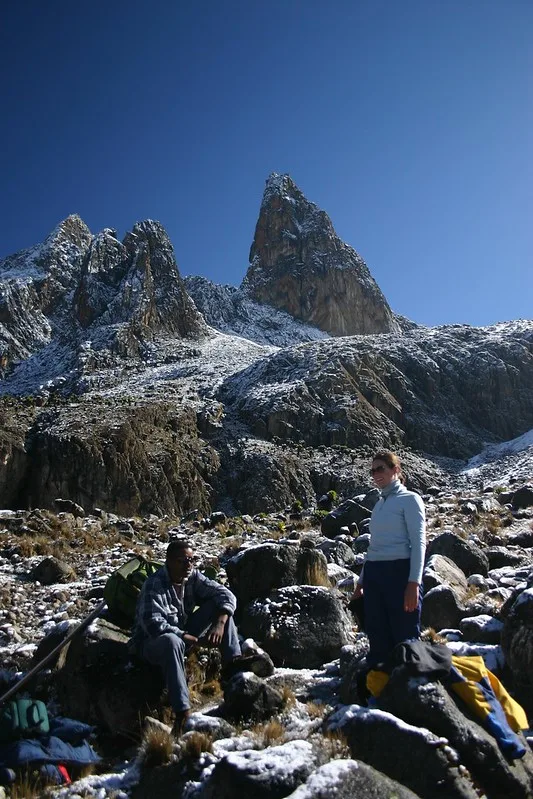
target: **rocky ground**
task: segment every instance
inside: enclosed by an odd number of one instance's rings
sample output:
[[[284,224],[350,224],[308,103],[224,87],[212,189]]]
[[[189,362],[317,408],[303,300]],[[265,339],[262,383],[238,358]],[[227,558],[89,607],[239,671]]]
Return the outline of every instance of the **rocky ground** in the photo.
[[[409,713],[389,699],[381,709],[364,707],[353,676],[366,649],[366,638],[345,606],[367,544],[364,520],[339,532],[335,539],[323,536],[320,529],[326,511],[294,505],[269,514],[235,517],[193,515],[187,519],[154,516],[126,518],[96,510],[90,515],[71,503],[59,504],[58,511],[0,511],[0,567],[1,575],[0,645],[3,686],[30,667],[45,636],[61,636],[102,602],[104,584],[111,572],[136,553],[162,560],[169,537],[187,534],[199,555],[200,565],[231,584],[243,605],[239,622],[245,635],[254,637],[271,655],[277,668],[268,679],[248,675],[222,693],[215,677],[204,692],[206,674],[201,672],[195,694],[196,710],[183,737],[171,744],[165,757],[146,756],[148,735],[139,724],[99,694],[97,711],[82,709],[97,726],[94,744],[104,757],[100,771],[54,793],[66,797],[185,796],[197,799],[213,796],[320,797],[336,788],[338,795],[387,796],[533,796],[533,760],[531,754],[506,765],[492,739],[472,720],[464,721],[462,732],[450,720],[445,735],[419,696],[413,698]],[[480,459],[455,479],[455,488],[430,485],[424,496],[428,519],[428,552],[425,571],[424,625],[439,632],[456,654],[478,654],[521,702],[532,719],[533,709],[533,487],[520,476],[529,465],[522,450],[503,453]],[[73,699],[61,678],[69,657],[34,683],[33,692],[45,698],[51,712],[73,713]],[[397,751],[420,749],[420,777],[401,769],[398,761],[387,761],[371,743],[374,728]],[[495,771],[474,757],[465,740],[499,758]],[[85,639],[97,641],[106,636],[94,623]],[[98,675],[98,685],[110,679],[105,662]],[[412,710],[421,702],[423,725]],[[322,633],[326,627],[335,633],[329,640]],[[116,732],[130,723],[127,737]],[[443,794],[435,792],[443,780],[447,787]],[[248,696],[246,710],[235,711]],[[123,704],[136,706],[132,695]],[[159,717],[168,719],[160,703]],[[438,702],[449,701],[445,690]],[[257,775],[270,773],[266,782]]]

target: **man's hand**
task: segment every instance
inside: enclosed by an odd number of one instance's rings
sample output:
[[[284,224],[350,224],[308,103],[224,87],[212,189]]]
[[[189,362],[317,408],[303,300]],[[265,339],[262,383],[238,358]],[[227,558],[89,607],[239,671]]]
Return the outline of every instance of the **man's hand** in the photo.
[[[198,643],[198,638],[188,633],[183,633],[183,638],[184,642],[190,645],[192,645]]]
[[[225,624],[228,618],[228,615],[222,615],[213,624],[206,634],[206,638],[208,645],[215,647],[220,646],[224,634]]]
[[[419,598],[419,587],[418,583],[414,582],[408,582],[405,590],[404,597],[404,612],[412,612],[416,610],[418,606]]]

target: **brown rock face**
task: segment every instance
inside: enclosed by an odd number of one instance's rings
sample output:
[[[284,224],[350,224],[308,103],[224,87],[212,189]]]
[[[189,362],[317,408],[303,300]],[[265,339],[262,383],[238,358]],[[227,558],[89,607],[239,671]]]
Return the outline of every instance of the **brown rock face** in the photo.
[[[289,176],[273,173],[267,181],[250,255],[250,265],[242,285],[256,300],[276,307],[335,336],[396,332],[400,329],[381,291],[371,275],[365,263],[355,250],[339,239],[327,214],[305,198]]]

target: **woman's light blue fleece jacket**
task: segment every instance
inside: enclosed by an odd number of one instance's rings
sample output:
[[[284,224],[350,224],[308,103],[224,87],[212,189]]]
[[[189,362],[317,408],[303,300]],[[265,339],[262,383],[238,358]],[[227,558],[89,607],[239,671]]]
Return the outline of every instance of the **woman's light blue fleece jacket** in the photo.
[[[365,561],[386,561],[410,558],[409,582],[421,583],[425,550],[425,509],[423,501],[419,495],[406,489],[397,478],[381,491],[381,497],[373,509],[370,524],[371,538]],[[361,572],[358,582],[362,583],[363,576]]]

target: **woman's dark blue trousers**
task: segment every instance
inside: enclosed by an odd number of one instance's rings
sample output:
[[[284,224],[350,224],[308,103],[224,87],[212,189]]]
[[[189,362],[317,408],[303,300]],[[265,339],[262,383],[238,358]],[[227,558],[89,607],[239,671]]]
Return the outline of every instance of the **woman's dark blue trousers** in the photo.
[[[363,588],[365,623],[365,631],[369,637],[370,651],[366,661],[371,668],[386,660],[395,646],[402,641],[420,638],[420,619],[422,586],[419,590],[420,595],[418,608],[412,612],[404,611],[404,594],[408,581],[410,566],[410,559],[402,559],[387,561],[365,561],[363,576]]]

